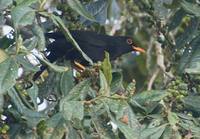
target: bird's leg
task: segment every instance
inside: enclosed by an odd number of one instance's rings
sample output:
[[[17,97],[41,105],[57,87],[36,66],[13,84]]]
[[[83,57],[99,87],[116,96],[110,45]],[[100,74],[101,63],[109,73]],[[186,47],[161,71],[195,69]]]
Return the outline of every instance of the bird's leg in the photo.
[[[76,61],[74,61],[75,66],[76,70],[81,71],[81,72],[85,71],[86,67],[85,69],[85,66],[84,66],[78,62]]]

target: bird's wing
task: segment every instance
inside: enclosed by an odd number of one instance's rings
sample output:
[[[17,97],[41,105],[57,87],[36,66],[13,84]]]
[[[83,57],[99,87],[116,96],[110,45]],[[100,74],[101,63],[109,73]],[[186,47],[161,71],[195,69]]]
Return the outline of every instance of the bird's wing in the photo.
[[[76,30],[72,30],[74,31],[70,31],[72,36],[76,40],[79,45],[81,45],[81,43],[86,43],[89,45],[87,46],[93,47],[93,46],[97,47],[97,46],[99,47],[108,46],[109,40],[114,38],[112,37],[107,35],[99,34],[95,32],[88,31]],[[65,39],[65,37],[62,32],[55,32],[51,33],[46,33],[45,36],[49,38],[56,39],[54,40],[58,39],[62,39],[61,38]]]

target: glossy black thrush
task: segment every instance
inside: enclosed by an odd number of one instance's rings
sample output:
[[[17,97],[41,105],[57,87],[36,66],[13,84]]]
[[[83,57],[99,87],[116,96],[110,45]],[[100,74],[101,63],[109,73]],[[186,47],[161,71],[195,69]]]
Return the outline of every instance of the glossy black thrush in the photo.
[[[111,61],[115,59],[123,54],[134,51],[137,51],[144,52],[143,48],[136,47],[131,38],[130,37],[120,36],[112,36],[100,34],[94,32],[88,31],[84,31],[76,30],[74,31],[70,31],[71,34],[76,41],[79,45],[83,52],[93,60],[93,62],[103,61],[105,52],[106,51],[109,53]],[[47,46],[46,55],[47,53],[46,58],[51,62],[53,62],[60,58],[64,58],[63,57],[67,60],[73,61],[77,61],[82,64],[84,65],[88,65],[88,63],[83,57],[80,53],[70,42],[66,40],[65,36],[60,32],[55,32],[53,33],[46,33],[45,36],[50,39],[55,39]],[[37,72],[34,76],[34,80],[35,79],[46,69],[46,66],[41,66],[41,71]]]

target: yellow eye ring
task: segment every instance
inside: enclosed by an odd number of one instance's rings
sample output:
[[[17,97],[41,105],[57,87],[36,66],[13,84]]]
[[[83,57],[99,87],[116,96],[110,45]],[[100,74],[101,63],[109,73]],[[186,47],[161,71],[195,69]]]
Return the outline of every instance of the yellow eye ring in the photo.
[[[128,38],[126,41],[129,45],[133,44],[133,43],[132,39]]]

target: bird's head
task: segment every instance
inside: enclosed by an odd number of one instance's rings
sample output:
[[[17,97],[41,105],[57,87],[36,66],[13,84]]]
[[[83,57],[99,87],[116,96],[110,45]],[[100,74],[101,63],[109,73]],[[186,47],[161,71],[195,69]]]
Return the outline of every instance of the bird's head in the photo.
[[[145,50],[143,48],[139,47],[138,47],[134,44],[132,39],[129,37],[126,38],[126,43],[130,48],[131,46],[132,51],[143,53],[145,53]]]
[[[110,54],[111,59],[114,59],[124,54],[131,52],[136,52],[145,53],[145,50],[139,47],[137,47],[131,38],[132,37],[122,36],[117,36],[115,37],[109,38],[113,40],[110,40],[109,42],[111,47],[108,47],[108,51]]]

